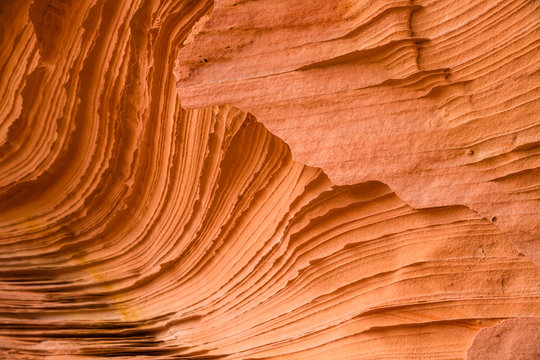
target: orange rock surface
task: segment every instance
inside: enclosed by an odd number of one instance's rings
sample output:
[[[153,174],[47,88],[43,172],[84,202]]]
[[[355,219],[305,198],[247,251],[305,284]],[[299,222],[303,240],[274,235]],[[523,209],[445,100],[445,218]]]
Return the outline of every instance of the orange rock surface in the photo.
[[[249,1],[216,1],[212,17],[180,53],[178,70],[180,99],[184,107],[193,107],[229,103],[251,112],[271,131],[289,144],[296,160],[323,169],[335,184],[350,184],[372,180],[384,181],[413,207],[464,205],[493,222],[509,236],[519,250],[540,266],[540,117],[540,76],[539,72],[540,9],[537,1],[408,1],[355,1],[343,0],[289,1],[267,0]]]
[[[0,0],[0,359],[418,359],[540,359],[540,99],[540,2],[528,1],[206,0]]]

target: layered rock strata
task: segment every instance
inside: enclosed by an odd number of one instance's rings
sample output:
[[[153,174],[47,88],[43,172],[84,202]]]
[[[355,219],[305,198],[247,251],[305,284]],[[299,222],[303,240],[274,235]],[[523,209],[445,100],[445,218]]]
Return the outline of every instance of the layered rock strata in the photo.
[[[540,8],[536,1],[408,1],[288,1],[268,0],[250,1],[225,0],[216,2],[212,17],[197,32],[195,39],[180,52],[178,72],[182,106],[192,107],[231,103],[251,112],[271,131],[287,141],[297,161],[322,168],[335,184],[350,184],[371,180],[383,181],[414,207],[465,205],[494,223],[510,237],[519,250],[540,266],[540,167],[539,70]],[[262,7],[274,11],[259,11]]]
[[[539,4],[533,1],[333,1],[267,0],[235,1],[101,0],[0,1],[0,359],[93,359],[97,358],[148,359],[534,359],[540,355],[536,340],[540,316],[539,77]]]

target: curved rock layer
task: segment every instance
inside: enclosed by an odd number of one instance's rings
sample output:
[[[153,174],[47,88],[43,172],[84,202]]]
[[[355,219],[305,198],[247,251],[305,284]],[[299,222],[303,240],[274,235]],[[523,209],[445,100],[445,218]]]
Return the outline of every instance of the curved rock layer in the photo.
[[[540,266],[540,89],[540,2],[526,0],[470,1],[440,0],[353,1],[349,0],[260,0],[256,1],[216,0],[213,15],[196,33],[195,39],[180,52],[177,72],[182,106],[193,107],[232,103],[252,113],[270,130],[290,144],[295,160],[322,168],[335,184],[350,184],[371,180],[383,181],[414,207],[465,205],[493,222],[510,237],[518,249]]]
[[[540,314],[540,271],[537,260],[538,232],[538,92],[538,4],[534,2],[436,3],[331,1],[274,1],[61,0],[0,1],[0,337],[0,359],[75,359],[79,358],[204,359],[491,359],[494,346],[502,356],[537,356],[531,345]],[[489,41],[477,42],[485,33],[498,34]]]

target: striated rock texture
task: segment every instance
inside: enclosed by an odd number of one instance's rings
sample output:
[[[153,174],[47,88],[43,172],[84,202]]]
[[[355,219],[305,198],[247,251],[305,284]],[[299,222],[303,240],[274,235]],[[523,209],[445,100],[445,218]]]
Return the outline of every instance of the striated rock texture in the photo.
[[[540,3],[536,1],[198,0],[0,0],[0,359],[419,359],[539,359],[540,317]]]
[[[459,1],[452,0],[424,1],[289,0],[227,1],[216,1],[212,17],[179,55],[179,92],[184,108],[230,103],[251,112],[271,131],[290,144],[295,160],[322,168],[335,184],[350,184],[371,180],[383,181],[414,207],[464,205],[493,222],[508,235],[519,250],[540,266],[540,116],[540,62],[538,42],[540,38],[540,5],[538,1]]]

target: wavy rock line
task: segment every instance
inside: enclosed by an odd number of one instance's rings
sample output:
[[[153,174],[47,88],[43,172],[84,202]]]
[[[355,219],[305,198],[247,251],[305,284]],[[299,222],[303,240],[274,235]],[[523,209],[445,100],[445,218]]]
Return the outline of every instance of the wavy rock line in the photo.
[[[540,269],[513,247],[514,233],[463,206],[412,207],[382,182],[359,179],[337,186],[319,169],[294,161],[289,145],[266,129],[281,132],[262,111],[283,111],[283,120],[302,105],[314,110],[328,104],[320,119],[345,106],[341,98],[319,93],[322,83],[337,94],[344,90],[327,79],[337,75],[350,86],[379,91],[371,94],[349,93],[349,101],[379,102],[378,111],[404,95],[428,91],[419,101],[451,101],[452,71],[430,62],[420,69],[426,42],[414,17],[430,7],[398,1],[392,4],[315,1],[313,5],[292,1],[198,1],[30,0],[0,3],[0,265],[0,359],[154,358],[161,359],[385,359],[456,359],[485,354],[483,347],[507,320],[519,322],[511,329],[529,329],[521,319],[540,316]],[[255,109],[262,122],[230,105],[206,106],[213,102]],[[420,114],[427,110],[414,101],[399,106]],[[391,116],[380,121],[380,127],[397,133]],[[519,185],[534,192],[534,180],[519,177]],[[520,13],[519,3],[510,4],[501,15]],[[335,140],[330,132],[327,145],[320,139],[315,143],[322,151]],[[230,28],[213,33],[207,29],[218,23]],[[519,192],[504,201],[522,204]],[[516,157],[515,166],[526,173],[526,166]],[[385,165],[373,158],[367,169]],[[523,143],[516,153],[536,149]],[[289,131],[299,117],[288,117]],[[425,186],[423,194],[430,195],[433,188]],[[310,100],[297,103],[297,94]],[[290,141],[296,158],[297,143]],[[209,43],[217,49],[202,51]],[[260,102],[265,92],[273,95]]]
[[[295,160],[324,169],[333,183],[341,185],[376,180],[386,183],[415,208],[455,205],[465,205],[498,226],[508,235],[519,250],[540,266],[540,161],[540,123],[537,114],[540,109],[539,74],[540,11],[538,2],[521,0],[497,1],[402,1],[301,1],[260,0],[256,1],[217,0],[210,20],[197,30],[193,41],[180,51],[177,70],[178,88],[183,106],[188,108],[229,103],[253,114],[269,129],[290,145]]]

